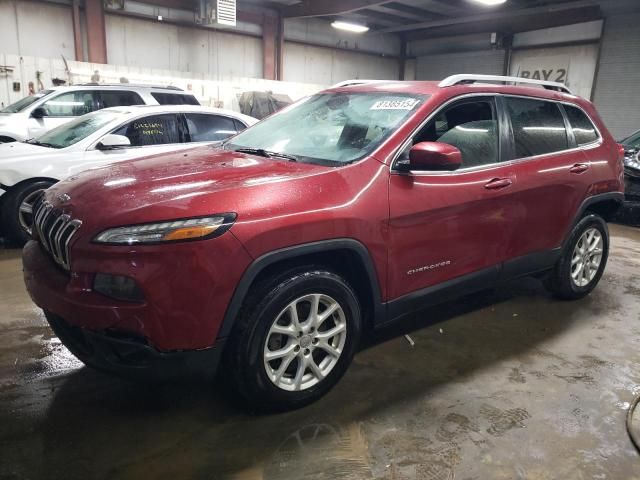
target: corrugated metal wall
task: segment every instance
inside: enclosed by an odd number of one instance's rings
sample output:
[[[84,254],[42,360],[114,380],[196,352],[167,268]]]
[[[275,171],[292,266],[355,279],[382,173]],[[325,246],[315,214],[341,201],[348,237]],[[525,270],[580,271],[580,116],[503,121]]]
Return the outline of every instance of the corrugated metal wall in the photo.
[[[632,15],[618,15],[609,17],[606,22],[598,72],[596,79],[594,102],[609,129],[616,138],[621,139],[636,130],[640,129],[640,14]]]
[[[68,59],[75,59],[73,29],[71,10],[68,6],[21,1],[12,1],[0,0],[0,53],[6,53],[53,58],[58,58],[62,55]]]
[[[399,64],[397,58],[380,57],[359,53],[319,47],[310,46],[286,42],[284,49],[284,81],[311,83],[331,85],[340,81],[357,78],[364,79],[388,79],[397,80],[399,73]]]
[[[452,74],[465,73],[469,73],[502,75],[504,67],[504,58],[505,54],[503,50],[487,50],[449,54],[444,54],[421,56],[417,58],[416,80],[440,80]]]
[[[262,78],[262,39],[214,31],[191,28],[114,15],[106,15],[106,29],[108,58],[109,64],[126,65],[131,67],[154,68],[207,74],[213,79],[220,79],[224,77],[239,77]]]

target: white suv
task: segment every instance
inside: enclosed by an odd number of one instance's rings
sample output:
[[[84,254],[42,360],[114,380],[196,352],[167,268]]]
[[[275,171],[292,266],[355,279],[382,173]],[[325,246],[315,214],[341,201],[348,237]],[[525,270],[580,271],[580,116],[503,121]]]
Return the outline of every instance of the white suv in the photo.
[[[100,84],[84,84],[75,86],[54,87],[24,98],[0,110],[0,143],[20,141],[36,137],[44,132],[68,122],[75,118],[94,111],[110,107],[138,105],[199,105],[198,101],[193,95],[175,87],[160,87],[119,84],[108,85]]]
[[[85,115],[30,140],[0,145],[0,229],[10,243],[21,244],[28,240],[33,219],[32,207],[40,192],[58,181],[82,171],[126,160],[186,149],[209,143],[219,142],[256,123],[257,119],[232,111],[199,106],[183,105],[167,106],[136,106],[108,108]]]

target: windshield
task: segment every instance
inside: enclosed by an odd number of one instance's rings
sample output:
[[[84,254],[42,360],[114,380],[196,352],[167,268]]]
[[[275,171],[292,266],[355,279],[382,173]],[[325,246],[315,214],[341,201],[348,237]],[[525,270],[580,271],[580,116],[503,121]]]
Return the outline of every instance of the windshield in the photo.
[[[333,165],[340,165],[355,161],[369,154],[377,147],[407,119],[418,106],[424,102],[426,96],[386,92],[342,93],[317,94],[284,109],[232,138],[223,148],[232,150],[243,149],[251,149],[268,156],[284,155],[296,160]]]
[[[52,93],[54,90],[44,90],[33,95],[25,97],[1,110],[0,109],[0,113],[16,113],[20,112],[28,107],[34,103],[38,100]]]
[[[102,110],[85,115],[53,129],[33,139],[26,142],[55,148],[64,148],[72,145],[82,140],[95,132],[115,119],[125,114],[120,111],[108,111]]]
[[[628,147],[634,147],[632,148],[640,147],[640,131],[638,131],[620,142],[622,144]]]

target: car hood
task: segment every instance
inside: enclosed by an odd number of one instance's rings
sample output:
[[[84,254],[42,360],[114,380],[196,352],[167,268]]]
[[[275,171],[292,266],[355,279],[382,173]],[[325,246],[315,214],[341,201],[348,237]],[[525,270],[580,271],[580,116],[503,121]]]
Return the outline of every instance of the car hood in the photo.
[[[54,165],[61,160],[69,160],[74,157],[74,152],[71,152],[66,149],[58,149],[45,147],[19,142],[11,142],[13,143],[0,144],[0,184],[8,186],[12,186],[28,178],[43,177],[58,179],[58,173]]]
[[[239,219],[250,220],[287,209],[288,203],[309,193],[309,177],[317,176],[318,180],[312,182],[316,189],[329,181],[335,189],[344,188],[345,180],[340,178],[339,171],[343,169],[262,157],[208,147],[203,147],[190,150],[133,160],[77,174],[51,188],[47,194],[50,200],[84,222],[83,230],[157,221],[230,212],[238,212]],[[333,181],[325,177],[338,175]],[[59,198],[68,199],[60,205]]]
[[[21,142],[13,142],[9,143],[4,143],[0,144],[0,168],[2,168],[2,164],[9,160],[21,157],[25,157],[38,156],[49,153],[56,152],[57,149]]]

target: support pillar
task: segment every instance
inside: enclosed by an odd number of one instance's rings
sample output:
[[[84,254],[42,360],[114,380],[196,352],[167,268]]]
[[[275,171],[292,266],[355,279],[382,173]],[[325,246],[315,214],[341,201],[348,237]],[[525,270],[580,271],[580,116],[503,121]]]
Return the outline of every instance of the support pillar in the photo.
[[[106,64],[107,60],[106,33],[105,22],[105,18],[102,0],[85,0],[85,7],[87,34],[88,54],[88,62]]]

